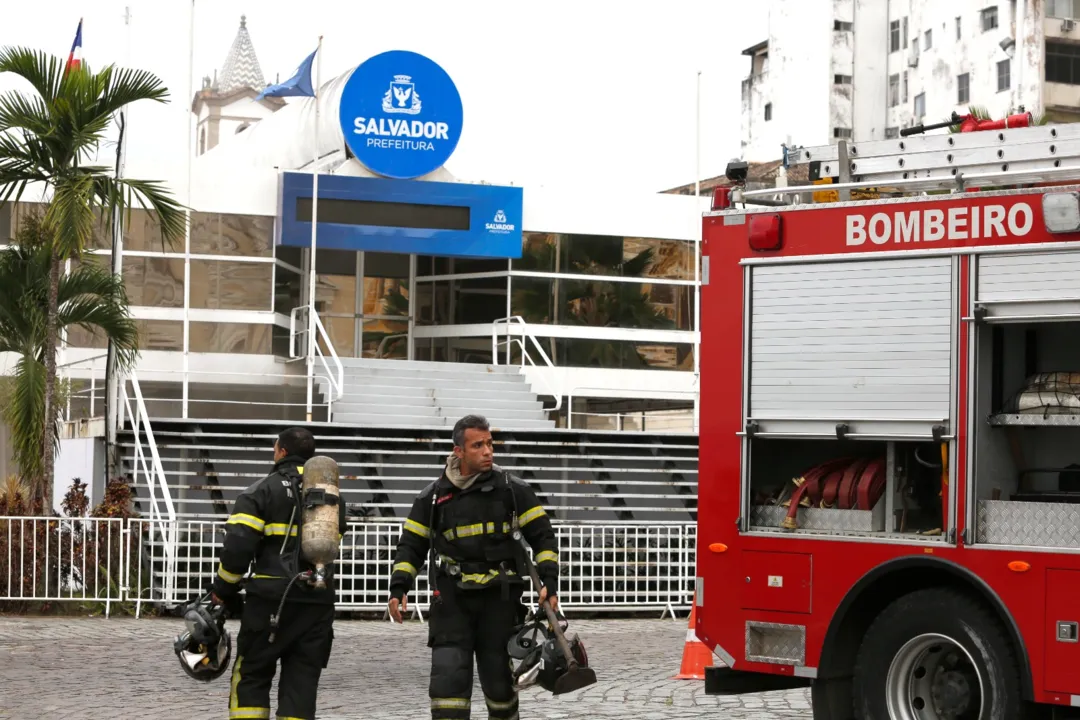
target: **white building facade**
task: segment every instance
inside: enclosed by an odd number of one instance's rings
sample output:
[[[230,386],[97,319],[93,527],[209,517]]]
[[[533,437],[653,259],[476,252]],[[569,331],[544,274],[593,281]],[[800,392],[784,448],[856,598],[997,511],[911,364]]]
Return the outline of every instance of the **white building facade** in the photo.
[[[870,141],[898,137],[901,128],[947,121],[953,112],[963,115],[973,107],[983,108],[996,119],[1023,109],[1052,122],[1080,120],[1080,1],[1067,0],[774,0],[770,11],[768,39],[744,51],[752,65],[742,91],[742,157],[749,161],[775,160],[782,156],[782,145],[814,146],[841,140]]]

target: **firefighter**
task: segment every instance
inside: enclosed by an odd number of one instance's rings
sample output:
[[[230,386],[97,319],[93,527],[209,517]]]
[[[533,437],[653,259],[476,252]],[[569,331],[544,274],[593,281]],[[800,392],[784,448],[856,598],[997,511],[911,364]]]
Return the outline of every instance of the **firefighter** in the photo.
[[[278,661],[282,664],[278,692],[277,718],[315,719],[317,686],[323,669],[327,666],[332,647],[336,584],[331,574],[325,589],[315,590],[296,575],[313,567],[300,556],[301,495],[303,464],[315,454],[314,435],[304,428],[290,428],[280,433],[275,442],[273,472],[239,494],[226,526],[226,534],[212,591],[214,601],[230,609],[230,616],[241,618],[232,677],[228,718],[270,718],[270,692]],[[345,503],[339,502],[339,541],[346,529]],[[241,580],[251,567],[251,576],[244,581],[246,600],[240,601]]]
[[[523,547],[511,537],[515,522],[532,548],[541,582],[539,601],[547,600],[557,610],[558,555],[555,534],[547,514],[530,487],[493,463],[493,442],[488,422],[481,416],[469,415],[456,422],[453,431],[454,448],[439,479],[427,487],[414,501],[398,543],[390,583],[389,615],[399,624],[417,574],[429,553],[428,573],[433,595],[429,616],[428,647],[432,648],[429,688],[432,718],[470,719],[474,654],[489,719],[517,720],[518,702],[507,645],[517,626],[524,621],[527,611],[521,600],[526,570]]]

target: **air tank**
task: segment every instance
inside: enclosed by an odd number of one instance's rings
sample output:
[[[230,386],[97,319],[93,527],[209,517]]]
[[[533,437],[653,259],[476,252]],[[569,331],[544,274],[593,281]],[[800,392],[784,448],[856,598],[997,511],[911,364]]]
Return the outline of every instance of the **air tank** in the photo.
[[[314,574],[307,582],[317,589],[326,589],[326,568],[337,559],[340,545],[339,534],[339,514],[338,503],[342,502],[339,490],[339,466],[333,459],[325,456],[315,456],[306,461],[303,467],[303,479],[302,488],[303,510],[301,549],[304,558],[314,566]]]

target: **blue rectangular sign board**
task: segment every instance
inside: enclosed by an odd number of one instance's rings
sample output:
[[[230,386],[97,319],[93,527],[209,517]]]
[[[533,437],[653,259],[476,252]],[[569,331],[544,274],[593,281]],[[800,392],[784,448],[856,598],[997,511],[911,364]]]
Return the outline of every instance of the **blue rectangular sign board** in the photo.
[[[316,244],[319,249],[359,250],[440,256],[482,258],[520,258],[522,254],[523,190],[515,187],[329,175],[319,175]],[[313,207],[313,176],[306,173],[283,172],[279,179],[278,216],[276,244],[310,248]]]

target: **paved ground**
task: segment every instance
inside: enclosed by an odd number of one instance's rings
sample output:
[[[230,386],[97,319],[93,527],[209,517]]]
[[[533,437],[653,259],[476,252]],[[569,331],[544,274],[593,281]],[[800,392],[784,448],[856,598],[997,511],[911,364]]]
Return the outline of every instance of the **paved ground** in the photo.
[[[58,720],[134,719],[177,720],[227,717],[228,676],[207,685],[191,680],[181,672],[170,644],[181,625],[179,619],[39,619],[0,617],[0,718],[6,720],[48,718]],[[567,720],[590,718],[633,718],[637,720],[712,719],[767,720],[810,719],[809,691],[799,690],[732,697],[704,696],[703,681],[669,679],[679,670],[687,623],[668,620],[579,621],[570,625],[585,641],[600,682],[575,694],[556,698],[534,687],[522,694],[522,717]],[[397,626],[389,623],[340,620],[335,626],[336,637],[331,663],[320,686],[320,719],[419,720],[429,717],[426,689],[429,658],[425,627],[415,621]],[[485,718],[479,686],[473,693],[482,710],[472,717]],[[643,653],[636,660],[626,660],[630,651]]]

